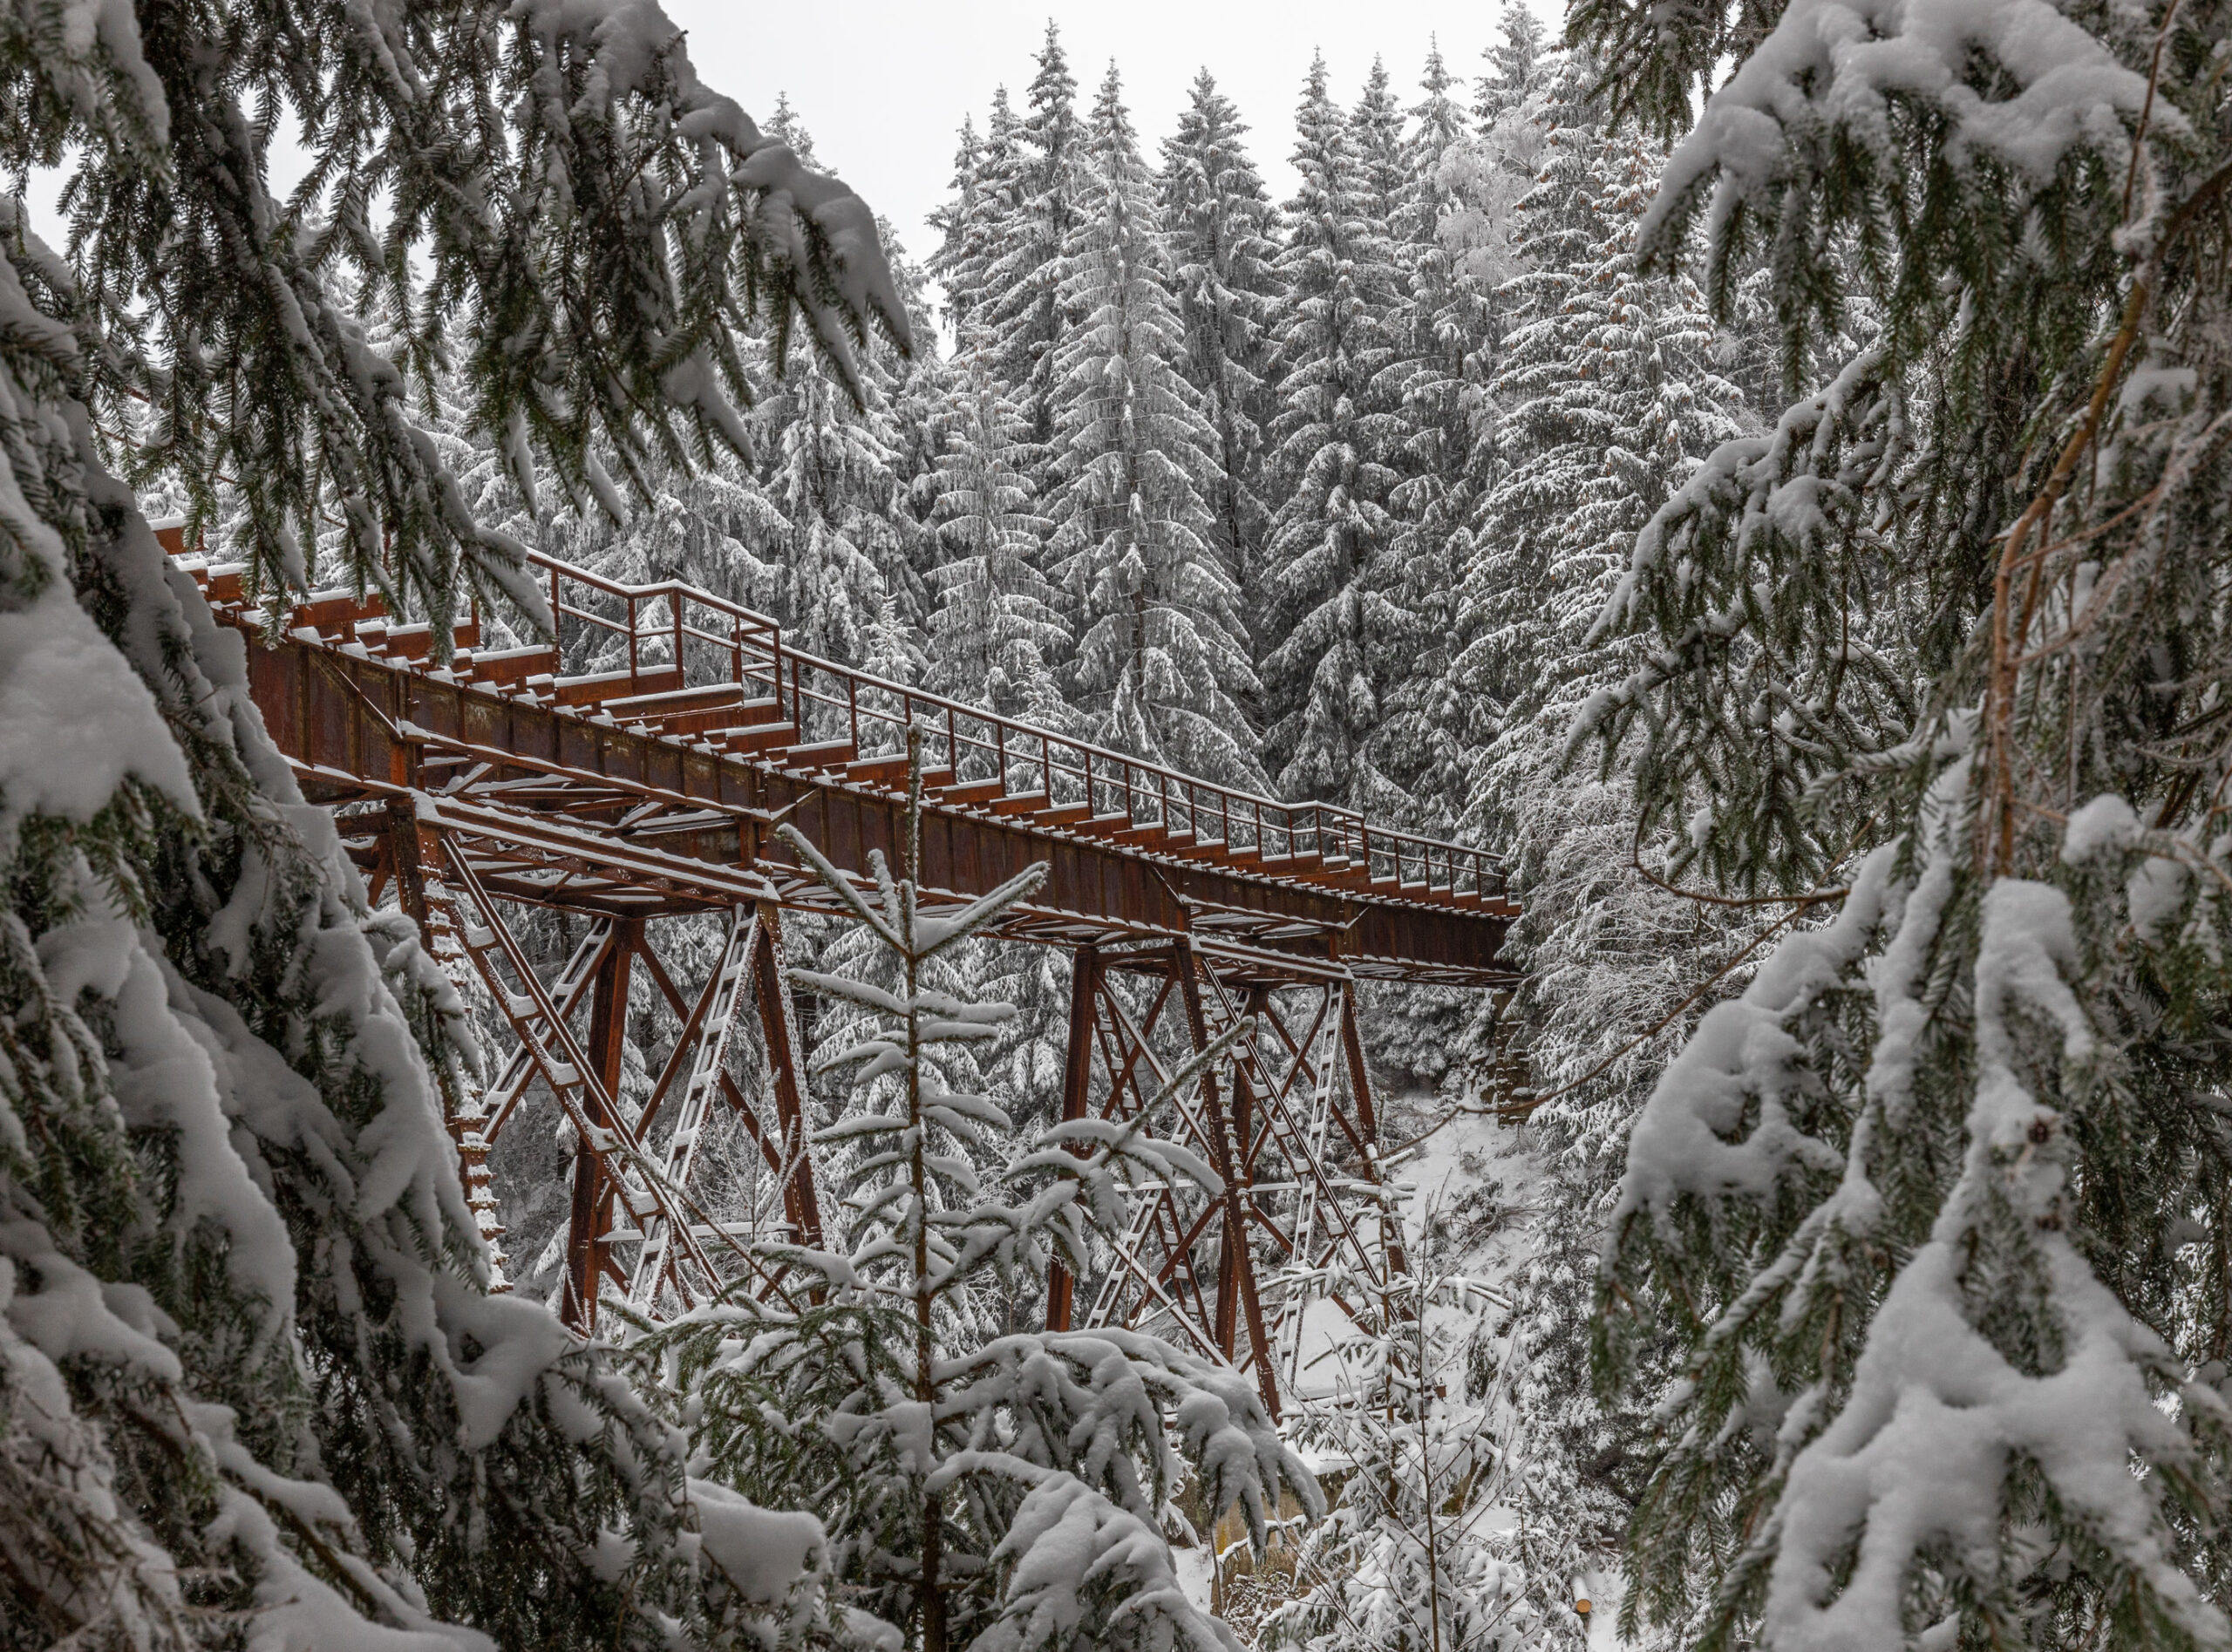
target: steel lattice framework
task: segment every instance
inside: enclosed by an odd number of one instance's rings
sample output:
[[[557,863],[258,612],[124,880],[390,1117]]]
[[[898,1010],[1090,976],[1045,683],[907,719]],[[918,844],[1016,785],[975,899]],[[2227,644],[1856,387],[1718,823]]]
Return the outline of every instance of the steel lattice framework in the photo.
[[[841,910],[773,835],[788,817],[848,876],[900,841],[908,725],[929,729],[922,880],[941,897],[965,901],[1041,860],[1051,875],[998,933],[1073,955],[1064,1116],[1132,1118],[1166,1088],[1166,1078],[1245,1015],[1256,1029],[1150,1125],[1203,1155],[1226,1186],[1213,1200],[1191,1186],[1140,1187],[1098,1278],[1048,1280],[1049,1322],[1146,1325],[1250,1370],[1276,1411],[1311,1305],[1402,1266],[1357,1017],[1360,978],[1494,988],[1510,980],[1498,954],[1511,917],[1496,861],[1484,851],[1384,829],[1328,805],[1283,803],[1201,780],[797,652],[768,619],[677,581],[631,587],[536,555],[559,630],[555,643],[489,648],[477,614],[439,649],[429,628],[390,617],[377,594],[318,592],[281,613],[246,602],[239,571],[187,554],[175,526],[160,532],[220,617],[263,640],[248,652],[252,697],[310,799],[330,805],[377,901],[393,894],[460,986],[477,979],[514,1035],[480,1094],[447,1098],[469,1198],[499,1262],[502,1243],[489,1148],[531,1106],[556,1108],[573,1142],[562,1314],[590,1329],[604,1300],[653,1318],[733,1289],[791,1294],[755,1241],[822,1243],[802,1044],[786,978],[783,913]],[[631,992],[643,984],[681,1030],[640,1101],[623,1095]],[[752,1193],[706,1187],[702,1147],[716,1126],[749,1140]],[[522,937],[523,912],[567,914],[578,942],[555,971]],[[659,937],[689,920],[697,974]]]

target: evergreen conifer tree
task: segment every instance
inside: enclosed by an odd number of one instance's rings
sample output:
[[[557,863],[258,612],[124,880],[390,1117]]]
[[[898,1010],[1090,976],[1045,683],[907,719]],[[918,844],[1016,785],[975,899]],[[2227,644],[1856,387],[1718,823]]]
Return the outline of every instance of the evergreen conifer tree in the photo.
[[[1376,55],[1359,99],[1348,120],[1358,170],[1360,211],[1385,234],[1392,235],[1405,197],[1406,175],[1403,114],[1383,58]]]
[[[311,580],[378,588],[443,634],[469,591],[547,622],[511,540],[472,516],[446,440],[414,416],[412,386],[459,372],[474,437],[497,449],[531,506],[541,466],[568,496],[610,506],[658,456],[742,441],[742,337],[759,314],[784,338],[801,316],[840,377],[871,319],[907,327],[864,207],[697,81],[677,31],[654,6],[347,10],[282,5],[27,14],[13,42],[3,144],[12,173],[64,164],[74,212],[66,256],[41,241],[19,201],[0,208],[0,398],[7,408],[0,584],[0,1617],[11,1641],[104,1646],[759,1647],[810,1630],[826,1550],[812,1518],[763,1515],[725,1490],[690,1480],[683,1444],[614,1365],[531,1302],[494,1295],[441,1118],[473,1059],[463,1005],[405,921],[370,915],[328,814],[306,804],[250,700],[242,637],[217,627],[112,466],[170,475],[205,530],[228,518],[226,542],[277,615]],[[312,180],[291,203],[268,194],[265,144],[282,120],[306,133]],[[100,432],[138,429],[148,445],[120,457]],[[350,309],[361,302],[384,317],[379,341]]]
[[[1186,343],[1153,191],[1113,64],[1095,104],[1085,160],[1091,187],[1062,259],[1061,304],[1079,319],[1058,354],[1053,552],[1057,577],[1078,611],[1074,678],[1079,701],[1097,738],[1121,750],[1231,784],[1260,779],[1242,701],[1253,689],[1234,582],[1217,553],[1208,497],[1219,485],[1215,438],[1180,368]]]
[[[1518,1292],[1516,1394],[1531,1417],[1530,1469],[1518,1496],[1537,1546],[1537,1585],[1601,1566],[1640,1492],[1653,1429],[1648,1406],[1626,1391],[1592,1397],[1576,1383],[1588,1337],[1589,1235],[1601,1234],[1616,1198],[1620,1143],[1645,1093],[1687,1026],[1684,1001],[1741,951],[1730,909],[1684,900],[1653,885],[1637,860],[1663,861],[1666,846],[1643,831],[1630,800],[1634,747],[1607,753],[1606,772],[1569,752],[1576,719],[1592,696],[1622,679],[1638,645],[1591,642],[1591,629],[1627,564],[1637,532],[1707,452],[1743,426],[1742,398],[1717,372],[1715,330],[1693,285],[1642,270],[1634,247],[1662,157],[1637,134],[1606,130],[1589,99],[1586,63],[1569,58],[1552,72],[1540,175],[1514,210],[1521,273],[1500,294],[1514,314],[1489,389],[1498,404],[1495,481],[1483,500],[1466,600],[1483,625],[1474,645],[1495,658],[1472,669],[1500,683],[1500,728],[1477,755],[1476,829],[1515,848],[1512,879],[1524,914],[1509,942],[1528,976],[1509,1012],[1538,1097],[1533,1128],[1557,1166],[1543,1191],[1543,1244]],[[1638,1350],[1645,1370],[1663,1371],[1667,1351],[1657,1343]]]
[[[1029,111],[1015,126],[1015,183],[1011,206],[1003,212],[989,276],[987,320],[998,345],[997,377],[1018,402],[1033,442],[1046,449],[1053,439],[1057,390],[1061,377],[1057,357],[1073,319],[1062,296],[1063,258],[1080,213],[1082,139],[1075,108],[1076,85],[1053,23],[1050,19],[1028,96]]]
[[[980,349],[960,363],[948,451],[939,458],[936,514],[942,558],[934,574],[937,606],[929,621],[931,669],[926,683],[932,690],[1046,726],[1061,727],[1065,710],[1052,669],[1066,654],[1070,634],[1038,562],[1047,523],[1034,513],[1021,413],[991,377],[986,350]]]
[[[1546,55],[1546,31],[1541,19],[1521,0],[1506,0],[1499,19],[1499,37],[1482,51],[1488,67],[1477,81],[1473,116],[1478,126],[1484,133],[1516,112],[1534,89]]]
[[[982,277],[974,277],[970,268],[976,248],[970,244],[971,229],[978,212],[983,182],[983,144],[977,135],[973,114],[965,113],[958,136],[949,197],[929,213],[928,221],[940,237],[929,259],[929,269],[946,289],[945,320],[957,333],[962,316],[968,312]]]
[[[932,214],[942,241],[929,261],[929,270],[945,289],[947,322],[954,332],[956,356],[976,347],[979,334],[992,337],[994,308],[1001,294],[993,275],[1016,228],[1022,178],[1017,124],[1004,85],[996,89],[983,137],[979,140],[971,124],[964,122],[953,183],[954,194]]]
[[[1405,646],[1385,693],[1376,761],[1414,806],[1413,822],[1446,830],[1462,813],[1467,758],[1484,730],[1477,703],[1460,692],[1455,675],[1462,574],[1472,560],[1471,525],[1480,490],[1473,452],[1487,422],[1485,388],[1493,343],[1488,296],[1462,262],[1462,247],[1445,234],[1445,225],[1463,214],[1472,136],[1438,46],[1430,51],[1405,151],[1403,193],[1392,231],[1405,281],[1392,329],[1402,343],[1373,389],[1401,408],[1400,479],[1389,493],[1395,521],[1391,554],[1390,601],[1405,617]]]
[[[1429,1213],[1423,1244],[1385,1283],[1353,1276],[1326,1282],[1357,1314],[1327,1351],[1334,1375],[1314,1374],[1327,1398],[1296,1420],[1297,1435],[1348,1471],[1327,1519],[1300,1539],[1296,1569],[1299,1594],[1274,1614],[1265,1639],[1321,1652],[1499,1652],[1539,1642],[1556,1609],[1528,1592],[1513,1534],[1500,1526],[1517,1459],[1504,1435],[1510,1417],[1496,1391],[1473,1392],[1466,1380],[1466,1329],[1493,1311],[1491,1291],[1451,1266],[1446,1238],[1433,1234],[1439,1214]]]
[[[790,103],[786,92],[779,91],[775,106],[770,114],[766,127],[767,134],[789,148],[796,160],[802,166],[813,167],[820,165],[811,136],[797,111]]]
[[[1025,466],[1030,455],[1020,413],[990,377],[985,350],[959,363],[948,450],[939,459],[936,530],[942,559],[932,575],[938,605],[929,622],[928,688],[1049,731],[1072,731],[1079,721],[1061,691],[1056,668],[1070,653],[1071,636],[1058,594],[1040,568],[1048,523],[1037,512]],[[982,990],[1017,1008],[983,1055],[987,1084],[1021,1128],[1037,1128],[1058,1097],[1069,1014],[1068,972],[1058,948],[988,943],[969,960]],[[965,780],[990,778],[995,766],[981,750],[963,754],[959,776]]]
[[[1242,141],[1248,128],[1205,68],[1192,83],[1188,105],[1162,151],[1159,203],[1174,259],[1174,282],[1184,329],[1183,371],[1201,400],[1203,416],[1215,434],[1220,480],[1210,499],[1221,549],[1245,604],[1252,608],[1269,517],[1262,499],[1264,428],[1275,396],[1265,378],[1276,214]]]
[[[1547,136],[1565,117],[1548,95],[1558,59],[1536,56],[1541,25],[1522,5],[1507,8],[1502,40],[1488,52],[1517,78],[1483,105],[1494,116],[1480,131],[1455,142],[1433,140],[1451,126],[1446,86],[1422,103],[1405,246],[1412,272],[1415,328],[1432,340],[1405,381],[1413,455],[1434,454],[1432,464],[1416,460],[1395,497],[1404,527],[1401,561],[1409,589],[1423,592],[1441,580],[1451,595],[1432,604],[1418,672],[1390,704],[1389,764],[1418,798],[1422,819],[1462,820],[1473,804],[1478,754],[1493,740],[1518,678],[1508,671],[1492,591],[1473,574],[1495,548],[1479,539],[1483,501],[1507,469],[1498,445],[1502,407],[1491,391],[1521,296],[1512,283],[1528,262],[1520,245],[1530,228],[1517,206],[1534,187]],[[1421,241],[1431,213],[1434,245]]]
[[[1664,27],[1623,3],[1584,3],[1572,25],[1601,54],[1607,95],[1664,131],[1689,126],[1691,92],[1739,59],[1669,163],[1640,250],[1671,267],[1701,227],[1707,289],[1725,311],[1755,256],[1768,253],[1791,402],[1768,430],[1719,448],[1643,532],[1604,623],[1646,652],[1591,708],[1603,741],[1640,741],[1639,807],[1720,890],[1819,898],[1669,1066],[1632,1130],[1599,1324],[1607,1384],[1653,1336],[1677,1337],[1684,1357],[1657,1401],[1666,1438],[1630,1538],[1637,1616],[1707,1615],[1701,1645],[2223,1647],[2226,1298],[2214,1272],[2232,1247],[2226,1202],[2222,798],[2223,608],[2227,457],[2225,15],[2172,6],[2098,13],[2008,0],[1977,10],[1871,10],[1867,37],[1833,49],[1817,9],[1706,8]],[[1882,323],[1865,346],[1816,377],[1814,347],[1846,327],[1855,293]]]
[[[1693,283],[1643,271],[1635,255],[1636,236],[1651,198],[1660,158],[1644,139],[1604,127],[1588,99],[1589,65],[1578,58],[1565,63],[1552,95],[1558,110],[1534,187],[1518,203],[1519,254],[1528,267],[1503,289],[1517,309],[1488,391],[1500,405],[1496,434],[1500,477],[1482,501],[1469,597],[1494,618],[1489,646],[1501,649],[1509,713],[1492,760],[1486,807],[1506,824],[1563,761],[1566,724],[1610,664],[1588,640],[1641,527],[1705,455],[1742,427],[1741,395],[1717,372],[1714,326]]]
[[[1125,1179],[1215,1176],[1188,1152],[1106,1120],[1060,1122],[1017,1145],[1005,1112],[977,1089],[972,1049],[993,1039],[1012,1008],[968,996],[950,961],[1044,880],[1044,862],[967,906],[933,910],[917,884],[923,729],[909,731],[910,797],[901,867],[872,854],[873,886],[865,894],[788,826],[791,846],[857,921],[854,966],[843,973],[794,971],[800,984],[835,1003],[855,1031],[821,1064],[857,1069],[853,1103],[819,1136],[841,1162],[846,1216],[841,1253],[786,1258],[820,1284],[766,1304],[737,1303],[657,1335],[648,1353],[676,1366],[710,1468],[747,1489],[817,1486],[840,1561],[837,1587],[858,1641],[873,1645],[905,1622],[922,1651],[1075,1652],[1107,1645],[1138,1652],[1233,1652],[1236,1644],[1182,1593],[1160,1522],[1181,1472],[1190,1470],[1215,1516],[1237,1505],[1259,1549],[1283,1486],[1314,1513],[1323,1502],[1245,1377],[1123,1329],[1007,1332],[987,1306],[1061,1258],[1080,1273],[1090,1265],[1090,1223],[1119,1221]],[[1180,1090],[1254,1025],[1243,1021],[1173,1077]]]
[[[1387,506],[1400,425],[1374,382],[1395,355],[1392,332],[1398,278],[1385,216],[1372,216],[1380,192],[1358,153],[1358,130],[1330,99],[1323,58],[1314,62],[1297,113],[1298,194],[1287,207],[1285,239],[1276,268],[1283,286],[1273,313],[1282,405],[1272,429],[1277,506],[1268,555],[1274,641],[1264,666],[1270,717],[1264,754],[1284,794],[1400,815],[1408,801],[1378,770],[1372,747],[1393,653],[1404,634],[1404,615],[1387,596],[1392,523]]]
[[[763,421],[772,427],[769,491],[788,524],[789,540],[761,606],[779,621],[800,648],[843,663],[864,663],[869,629],[889,599],[903,623],[918,623],[926,605],[915,568],[917,526],[905,509],[898,444],[902,438],[881,387],[869,383],[863,405],[822,363],[802,358],[793,362],[763,408]]]

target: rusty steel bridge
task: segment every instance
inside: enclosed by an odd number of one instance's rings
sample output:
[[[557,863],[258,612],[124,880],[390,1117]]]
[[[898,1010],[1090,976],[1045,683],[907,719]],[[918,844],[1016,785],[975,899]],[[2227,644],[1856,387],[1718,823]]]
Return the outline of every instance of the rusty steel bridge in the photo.
[[[866,879],[871,850],[898,859],[910,723],[929,730],[921,881],[936,897],[968,900],[1041,860],[1051,875],[996,934],[1065,949],[1072,961],[1062,1116],[1129,1118],[1240,1016],[1257,1028],[1150,1126],[1201,1152],[1226,1183],[1217,1198],[1183,1184],[1139,1186],[1101,1277],[1048,1279],[1048,1323],[1138,1323],[1250,1370],[1275,1412],[1301,1357],[1303,1315],[1331,1277],[1381,1277],[1402,1262],[1358,1017],[1359,979],[1494,988],[1511,979],[1499,952],[1514,913],[1493,855],[1371,824],[1350,811],[1225,787],[797,651],[768,618],[678,581],[633,586],[535,554],[558,635],[549,642],[490,647],[477,611],[439,649],[430,627],[391,615],[376,593],[315,592],[277,615],[249,600],[240,571],[190,554],[176,525],[158,532],[223,621],[249,631],[252,697],[310,799],[330,806],[377,902],[392,895],[459,985],[476,975],[514,1035],[475,1095],[446,1098],[469,1200],[500,1269],[503,1243],[489,1149],[527,1110],[555,1105],[573,1141],[561,1313],[585,1331],[615,1295],[653,1318],[737,1287],[782,1290],[745,1241],[825,1241],[802,1040],[786,982],[782,914],[843,910],[774,835],[788,818],[843,872]],[[700,1144],[720,1122],[742,1130],[766,1192],[759,1215],[715,1220]],[[638,973],[680,1029],[639,1104],[623,1097],[630,997]],[[722,938],[694,980],[653,944],[664,921],[694,916]],[[521,908],[570,913],[580,942],[555,970],[521,936]]]

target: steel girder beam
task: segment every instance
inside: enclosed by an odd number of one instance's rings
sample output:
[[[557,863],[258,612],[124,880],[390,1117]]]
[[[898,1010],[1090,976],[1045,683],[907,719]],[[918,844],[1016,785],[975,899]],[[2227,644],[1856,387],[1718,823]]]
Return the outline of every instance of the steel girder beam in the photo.
[[[251,691],[271,733],[313,800],[343,804],[423,792],[451,803],[487,806],[572,831],[582,846],[578,906],[596,909],[595,844],[619,853],[643,847],[716,867],[759,867],[784,905],[835,913],[841,909],[772,838],[771,821],[788,816],[840,867],[863,874],[871,849],[895,857],[905,800],[888,789],[791,770],[594,718],[593,708],[554,707],[292,638],[249,651]],[[1324,958],[1336,947],[1357,976],[1480,986],[1509,982],[1512,975],[1498,954],[1513,909],[1500,900],[1469,907],[1412,887],[1347,888],[1233,860],[1211,862],[933,800],[922,825],[925,885],[956,900],[978,895],[1037,860],[1050,863],[1046,889],[1002,928],[1006,936],[1068,947],[1219,931],[1268,951]],[[689,902],[652,884],[619,887],[633,915],[665,901]]]

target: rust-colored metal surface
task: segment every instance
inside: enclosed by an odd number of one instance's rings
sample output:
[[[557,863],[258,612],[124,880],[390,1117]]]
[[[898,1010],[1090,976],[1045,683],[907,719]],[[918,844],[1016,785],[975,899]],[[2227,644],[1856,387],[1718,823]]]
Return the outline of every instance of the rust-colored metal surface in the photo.
[[[1058,1268],[1048,1282],[1048,1324],[1066,1329],[1084,1300],[1085,1323],[1140,1325],[1251,1372],[1273,1414],[1303,1373],[1314,1304],[1351,1312],[1351,1293],[1380,1290],[1404,1263],[1397,1211],[1383,1176],[1372,1088],[1362,1050],[1354,977],[1337,964],[1304,965],[1191,936],[1174,942],[1081,949],[1075,962],[1063,1117],[1124,1122],[1144,1116],[1151,1133],[1187,1146],[1214,1169],[1221,1192],[1175,1179],[1136,1189],[1125,1231],[1109,1235],[1109,1261],[1082,1298],[1074,1281]],[[1182,1084],[1185,1065],[1230,1035],[1230,1057]]]
[[[562,904],[639,916],[708,904],[684,884],[641,875],[629,854],[640,851],[769,874],[786,904],[815,908],[829,902],[771,832],[773,820],[789,819],[843,869],[865,873],[871,850],[893,854],[904,808],[903,776],[863,779],[785,762],[785,752],[748,757],[620,723],[595,702],[548,704],[293,636],[250,651],[251,691],[271,733],[316,800],[345,804],[413,792],[575,835],[580,865],[562,889]],[[1511,911],[1493,883],[1486,894],[1386,875],[1373,880],[1339,858],[1226,851],[1219,842],[1179,848],[999,812],[997,798],[973,806],[932,799],[926,811],[922,861],[925,885],[959,896],[982,893],[1037,860],[1051,863],[1048,881],[1014,933],[1061,945],[1205,929],[1319,959],[1337,951],[1361,976],[1486,985],[1507,977],[1498,955]],[[1319,863],[1288,871],[1277,863],[1300,858]]]
[[[868,676],[788,649],[773,622],[678,582],[629,587],[538,555],[556,641],[493,647],[477,614],[443,639],[387,613],[378,595],[317,592],[278,618],[246,602],[239,572],[187,554],[174,527],[160,531],[221,618],[248,632],[252,697],[310,799],[332,805],[378,898],[390,885],[459,982],[478,976],[517,1037],[482,1097],[453,1098],[452,1125],[482,1229],[501,1253],[487,1151],[530,1090],[561,1107],[576,1134],[562,1312],[587,1329],[611,1290],[650,1315],[738,1286],[786,1289],[692,1192],[698,1138],[717,1101],[739,1115],[781,1193],[766,1220],[798,1243],[820,1244],[800,1040],[783,976],[781,912],[840,909],[774,834],[789,819],[847,874],[866,878],[874,852],[895,860],[906,810],[905,731],[927,730],[922,881],[936,894],[966,900],[1044,860],[1051,875],[1001,934],[1069,949],[1079,960],[1064,1111],[1121,1117],[1154,1103],[1146,1076],[1249,1013],[1258,1030],[1165,1125],[1194,1142],[1228,1185],[1214,1206],[1194,1210],[1174,1188],[1146,1199],[1103,1279],[1049,1281],[1049,1315],[1165,1322],[1256,1374],[1273,1404],[1299,1338],[1305,1273],[1397,1265],[1381,1235],[1372,1108],[1355,1020],[1358,977],[1486,987],[1509,981],[1499,953],[1513,913],[1489,853],[1375,826],[1346,810],[1259,798]],[[681,1029],[649,1105],[621,1105],[630,983],[650,979]],[[726,914],[730,942],[704,982],[680,983],[650,939],[659,919]],[[505,914],[522,904],[582,914],[589,939],[556,976],[541,980]],[[758,1069],[738,1078],[735,1051],[749,1042]]]

